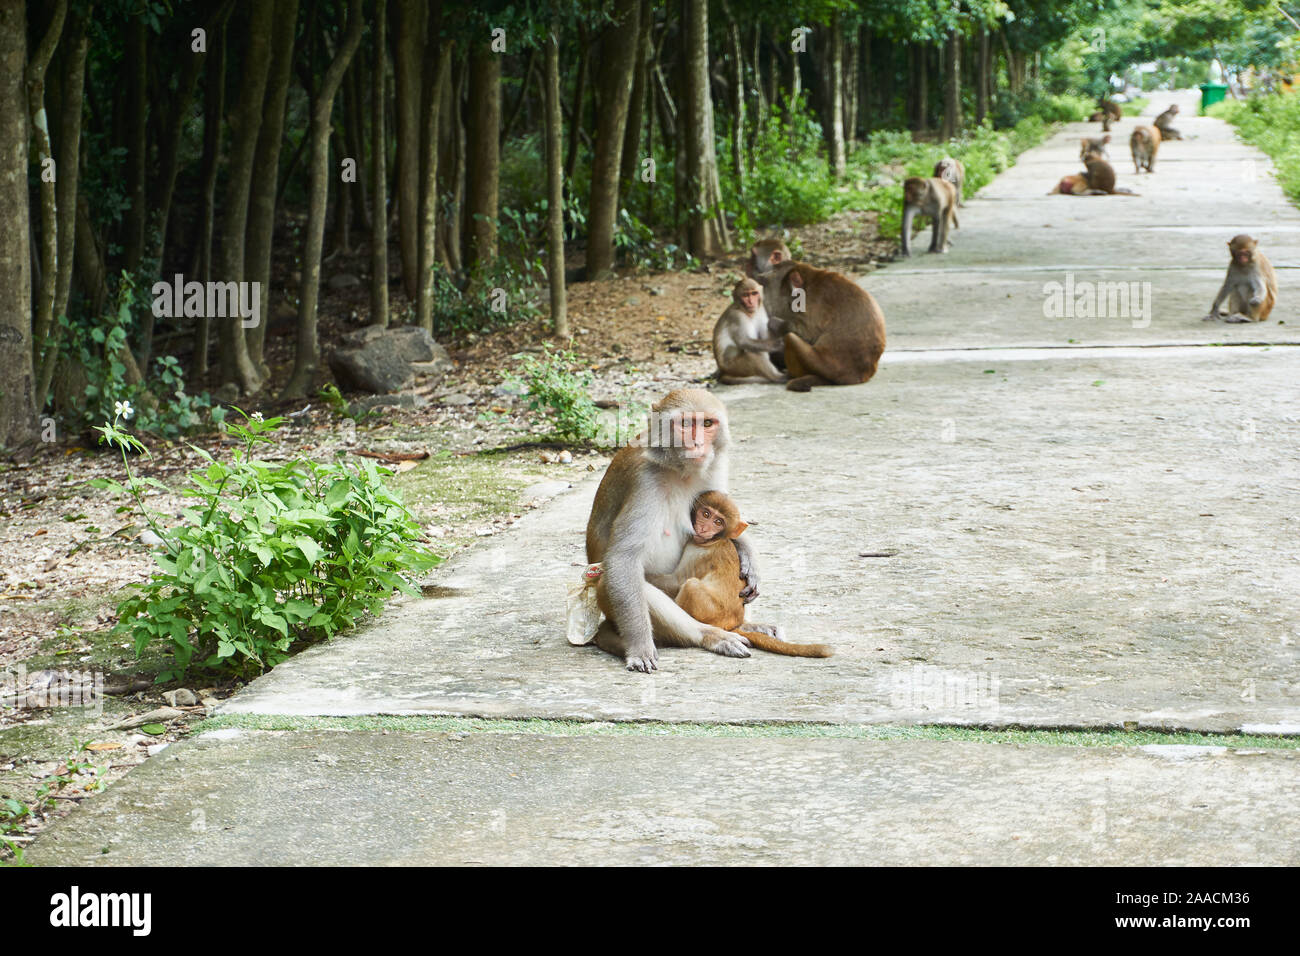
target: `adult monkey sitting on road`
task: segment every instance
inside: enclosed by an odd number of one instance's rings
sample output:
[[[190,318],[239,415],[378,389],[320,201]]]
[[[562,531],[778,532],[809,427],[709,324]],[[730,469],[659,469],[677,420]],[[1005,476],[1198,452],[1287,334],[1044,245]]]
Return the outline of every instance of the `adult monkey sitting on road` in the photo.
[[[874,374],[886,342],[884,316],[874,298],[849,278],[841,274],[792,260],[788,249],[782,241],[768,238],[755,244],[746,263],[746,273],[764,285],[764,297],[771,317],[787,322],[784,355],[790,380],[785,387],[793,391],[807,391],[817,385],[866,383]]]
[[[595,635],[596,646],[623,659],[628,670],[647,672],[657,669],[657,646],[697,646],[725,656],[746,657],[750,655],[741,637],[716,627],[699,623],[664,592],[646,581],[646,573],[662,575],[673,572],[694,533],[690,517],[692,501],[706,489],[727,489],[729,435],[725,405],[705,390],[682,389],[671,392],[652,408],[649,434],[641,441],[620,449],[609,466],[596,493],[586,532],[587,562],[603,562],[603,572],[597,586],[597,602],[606,618]],[[739,596],[750,601],[758,594],[758,578],[753,557],[746,542],[734,541],[746,586]],[[775,632],[774,628],[750,625],[749,630]]]

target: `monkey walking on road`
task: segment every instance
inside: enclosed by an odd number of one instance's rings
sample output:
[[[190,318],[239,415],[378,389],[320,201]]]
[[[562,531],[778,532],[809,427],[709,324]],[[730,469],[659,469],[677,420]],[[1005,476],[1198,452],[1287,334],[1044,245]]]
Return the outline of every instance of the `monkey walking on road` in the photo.
[[[778,628],[773,635],[752,630],[744,624],[745,608],[737,590],[741,582],[738,557],[732,544],[749,526],[741,520],[736,504],[722,492],[711,490],[698,495],[691,508],[692,537],[673,572],[665,575],[648,575],[647,580],[675,599],[676,604],[697,620],[739,635],[750,646],[781,655],[824,658],[832,655],[831,649],[825,644],[798,644],[784,641]]]
[[[1239,323],[1267,320],[1276,302],[1278,286],[1275,272],[1268,258],[1257,249],[1258,242],[1247,234],[1239,234],[1229,241],[1230,261],[1225,279],[1204,321],[1218,321],[1220,307],[1226,298],[1230,312],[1225,321]]]
[[[911,256],[910,241],[914,217],[919,213],[930,217],[933,223],[931,243],[929,249],[930,253],[947,253],[950,245],[949,234],[951,229],[959,228],[956,212],[958,196],[957,187],[947,179],[935,177],[927,178],[913,177],[906,180],[904,184],[901,237],[901,256]]]
[[[1153,173],[1156,158],[1162,137],[1159,127],[1153,126],[1139,126],[1132,133],[1130,139],[1130,149],[1135,168],[1135,174],[1140,174],[1144,169],[1149,173]]]

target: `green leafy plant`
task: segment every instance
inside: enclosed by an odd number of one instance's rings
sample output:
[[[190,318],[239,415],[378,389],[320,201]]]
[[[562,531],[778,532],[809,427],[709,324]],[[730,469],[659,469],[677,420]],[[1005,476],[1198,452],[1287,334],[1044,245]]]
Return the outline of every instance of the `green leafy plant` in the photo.
[[[227,430],[244,444],[226,463],[195,447],[207,465],[189,474],[190,486],[184,493],[196,503],[184,509],[184,523],[167,529],[144,504],[143,491],[149,487],[166,488],[154,479],[134,476],[127,453],[146,449],[120,426],[118,418],[95,429],[122,453],[127,483],[99,479],[92,484],[133,496],[138,510],[164,544],[154,557],[159,570],[120,604],[115,634],[130,635],[137,655],[157,643],[171,652],[172,666],[158,675],[159,682],[182,677],[193,663],[240,676],[261,672],[287,658],[294,643],[328,637],[357,623],[366,614],[380,614],[385,599],[395,590],[414,594],[413,577],[441,560],[418,546],[420,526],[381,478],[389,473],[365,458],[358,466],[340,460],[326,465],[300,458],[278,465],[257,459],[255,451],[283,421],[243,414],[243,423],[227,423]]]
[[[543,353],[541,357],[526,356],[520,364],[520,373],[528,388],[528,403],[531,410],[543,413],[553,424],[555,436],[561,440],[574,441],[591,441],[599,432],[599,413],[588,392],[593,378],[589,370],[581,369],[581,360],[570,350]]]

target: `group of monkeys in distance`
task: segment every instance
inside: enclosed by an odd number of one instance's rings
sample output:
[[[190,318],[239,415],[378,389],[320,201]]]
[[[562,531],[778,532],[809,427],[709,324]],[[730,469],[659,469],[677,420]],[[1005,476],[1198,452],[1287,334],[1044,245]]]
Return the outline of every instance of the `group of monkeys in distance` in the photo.
[[[745,262],[745,276],[733,288],[732,301],[713,327],[713,349],[722,384],[779,383],[794,391],[809,391],[813,386],[861,384],[873,377],[885,345],[885,318],[873,297],[845,275],[794,261],[785,243],[775,238],[756,242]],[[927,215],[933,220],[930,253],[947,253],[951,229],[958,228],[957,207],[964,205],[964,167],[959,160],[946,156],[936,164],[932,178],[912,177],[904,182],[901,240],[901,255],[911,255],[910,236],[915,215]],[[1218,320],[1220,306],[1227,302],[1229,322],[1265,321],[1277,299],[1277,280],[1272,266],[1253,238],[1242,233],[1229,240],[1230,258],[1227,276],[1205,320]],[[1075,196],[1138,195],[1117,187],[1115,171],[1107,160],[1108,135],[1082,139],[1080,155],[1087,171],[1064,177],[1051,192]],[[1158,146],[1165,139],[1182,139],[1181,133],[1171,125],[1180,108],[1173,104],[1149,126],[1137,126],[1129,140],[1136,172],[1153,173]],[[1106,101],[1092,119],[1102,119],[1105,129],[1120,118],[1120,106]]]

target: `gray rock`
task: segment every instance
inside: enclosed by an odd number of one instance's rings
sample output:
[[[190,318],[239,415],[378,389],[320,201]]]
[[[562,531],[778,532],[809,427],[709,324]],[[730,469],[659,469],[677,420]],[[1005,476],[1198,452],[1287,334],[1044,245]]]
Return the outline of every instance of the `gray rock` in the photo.
[[[414,379],[414,374],[400,346],[392,338],[380,336],[373,339],[361,348],[344,348],[333,351],[329,357],[330,368],[339,384],[344,387],[375,393],[386,393],[399,391],[410,386]]]
[[[454,393],[440,398],[439,402],[444,405],[457,406],[461,406],[473,404],[473,400],[470,396],[459,393]]]
[[[198,705],[198,699],[192,691],[183,688],[173,691],[165,692],[163,696],[167,703],[174,707],[193,706]]]

